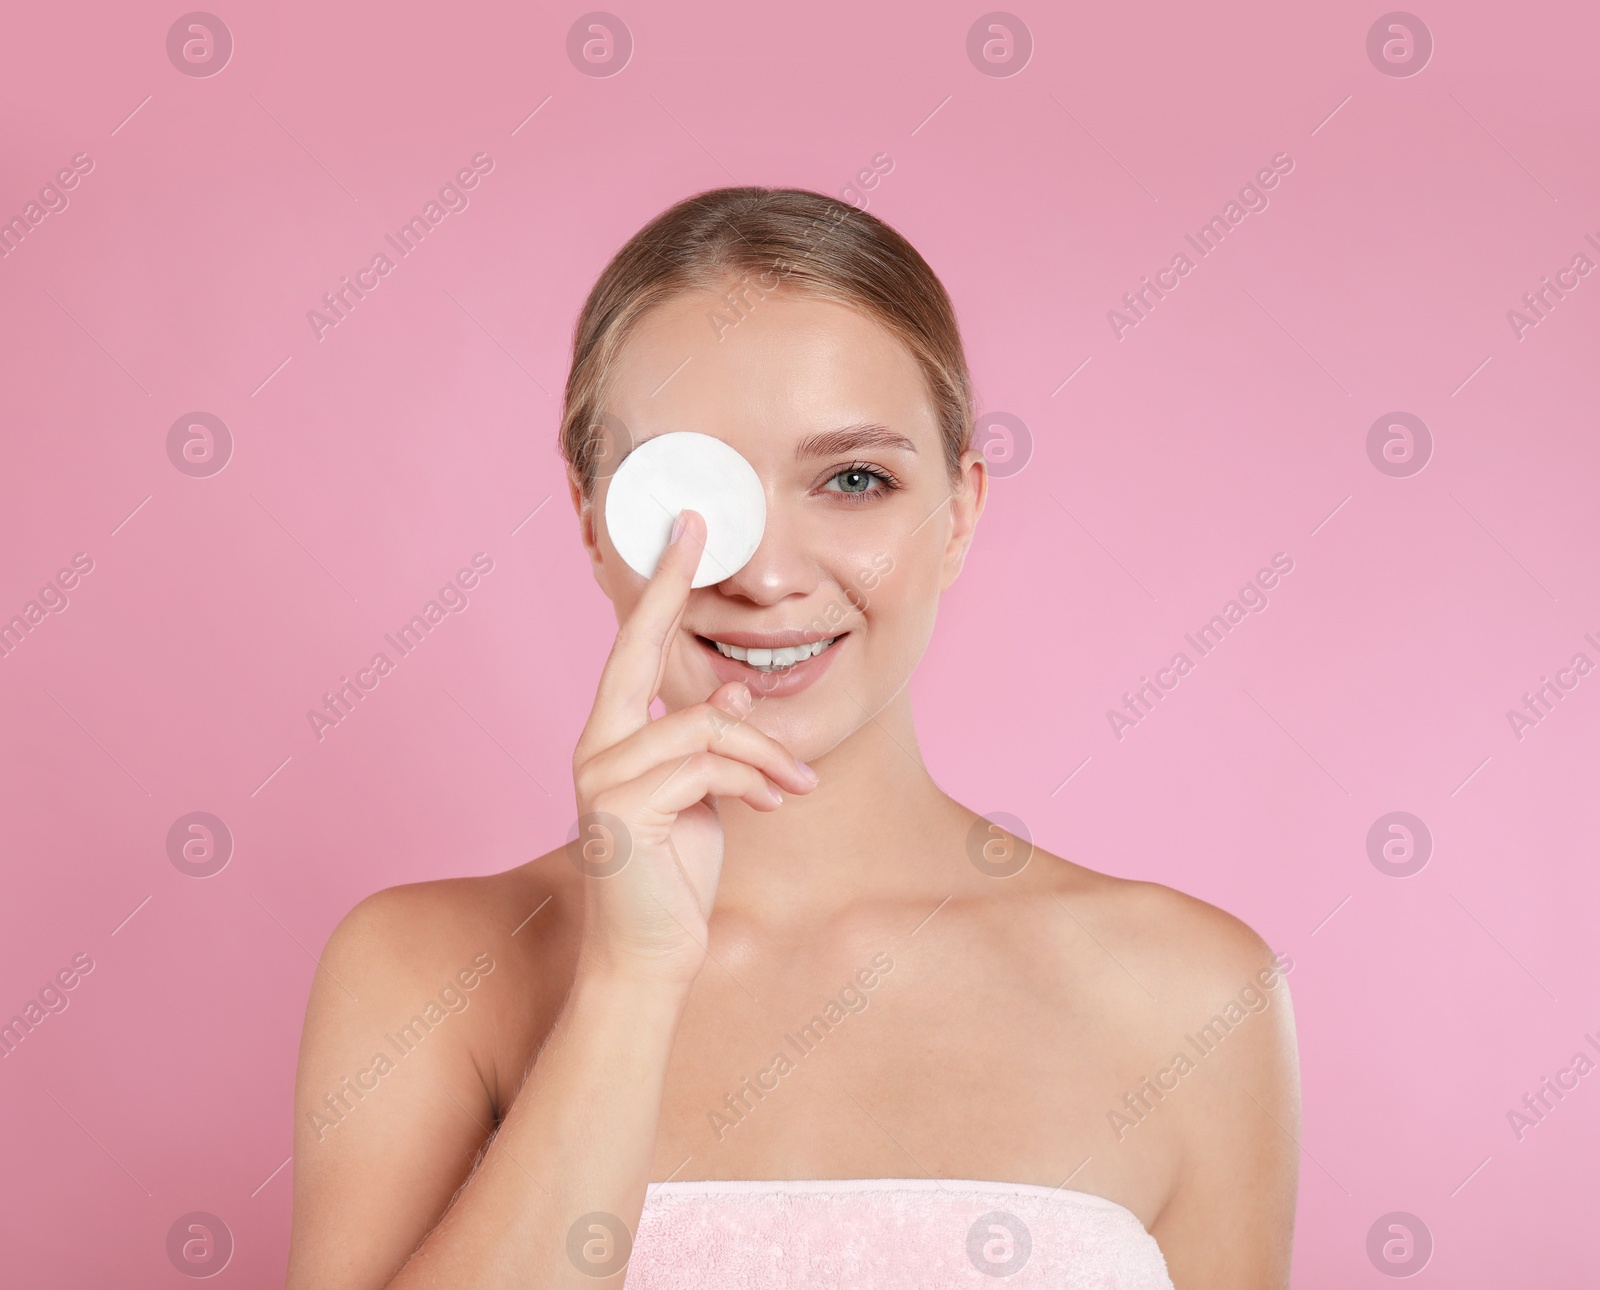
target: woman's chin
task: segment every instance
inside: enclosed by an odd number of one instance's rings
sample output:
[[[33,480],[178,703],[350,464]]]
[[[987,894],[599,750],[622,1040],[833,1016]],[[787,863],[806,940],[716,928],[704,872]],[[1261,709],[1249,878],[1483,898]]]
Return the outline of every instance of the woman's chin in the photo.
[[[755,686],[751,686],[754,707],[746,720],[754,727],[783,745],[797,760],[809,763],[831,751],[857,731],[865,721],[866,715],[859,706],[843,699],[841,694],[819,689],[781,698],[763,695]],[[687,689],[679,696],[663,695],[667,710],[672,711],[703,702],[723,683],[712,678],[691,694]],[[684,702],[673,701],[680,696]]]

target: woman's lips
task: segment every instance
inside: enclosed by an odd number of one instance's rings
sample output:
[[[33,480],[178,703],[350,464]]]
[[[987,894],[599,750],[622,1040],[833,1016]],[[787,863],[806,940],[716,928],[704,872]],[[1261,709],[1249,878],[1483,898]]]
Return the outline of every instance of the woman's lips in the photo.
[[[747,662],[725,656],[707,638],[696,635],[694,639],[707,658],[719,685],[735,681],[745,683],[756,699],[786,697],[801,692],[817,681],[830,666],[835,655],[846,646],[850,633],[846,632],[833,637],[834,643],[821,653],[788,667],[766,671],[750,666]],[[831,638],[815,633],[740,633],[717,637],[724,643],[752,648],[777,648]]]

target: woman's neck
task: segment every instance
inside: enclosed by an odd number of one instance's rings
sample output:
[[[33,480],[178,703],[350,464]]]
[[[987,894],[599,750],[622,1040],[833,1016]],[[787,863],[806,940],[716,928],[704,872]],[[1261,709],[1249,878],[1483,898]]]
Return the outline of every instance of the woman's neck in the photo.
[[[845,740],[811,763],[822,781],[811,795],[788,795],[778,812],[756,812],[737,799],[720,803],[726,846],[717,904],[754,918],[806,921],[863,901],[918,899],[923,892],[950,886],[945,878],[951,858],[962,854],[962,832],[969,815],[937,786],[921,760],[908,693],[904,691]]]

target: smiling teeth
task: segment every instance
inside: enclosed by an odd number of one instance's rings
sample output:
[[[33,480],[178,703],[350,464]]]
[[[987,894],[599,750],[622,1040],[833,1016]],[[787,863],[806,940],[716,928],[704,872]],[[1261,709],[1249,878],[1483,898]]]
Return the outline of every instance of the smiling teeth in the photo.
[[[766,672],[787,668],[821,653],[832,645],[839,638],[830,638],[816,642],[773,649],[747,648],[716,641],[711,641],[722,655],[739,661],[743,661],[756,670]]]

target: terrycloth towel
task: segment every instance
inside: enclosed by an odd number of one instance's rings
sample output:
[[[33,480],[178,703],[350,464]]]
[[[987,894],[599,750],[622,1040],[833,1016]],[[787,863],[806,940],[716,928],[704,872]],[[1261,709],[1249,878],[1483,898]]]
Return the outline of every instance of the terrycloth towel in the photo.
[[[1173,1290],[1163,1253],[1135,1215],[1119,1204],[1091,1194],[1020,1184],[939,1179],[669,1182],[649,1185],[626,1275],[626,1290],[924,1290],[949,1287],[996,1290]]]

